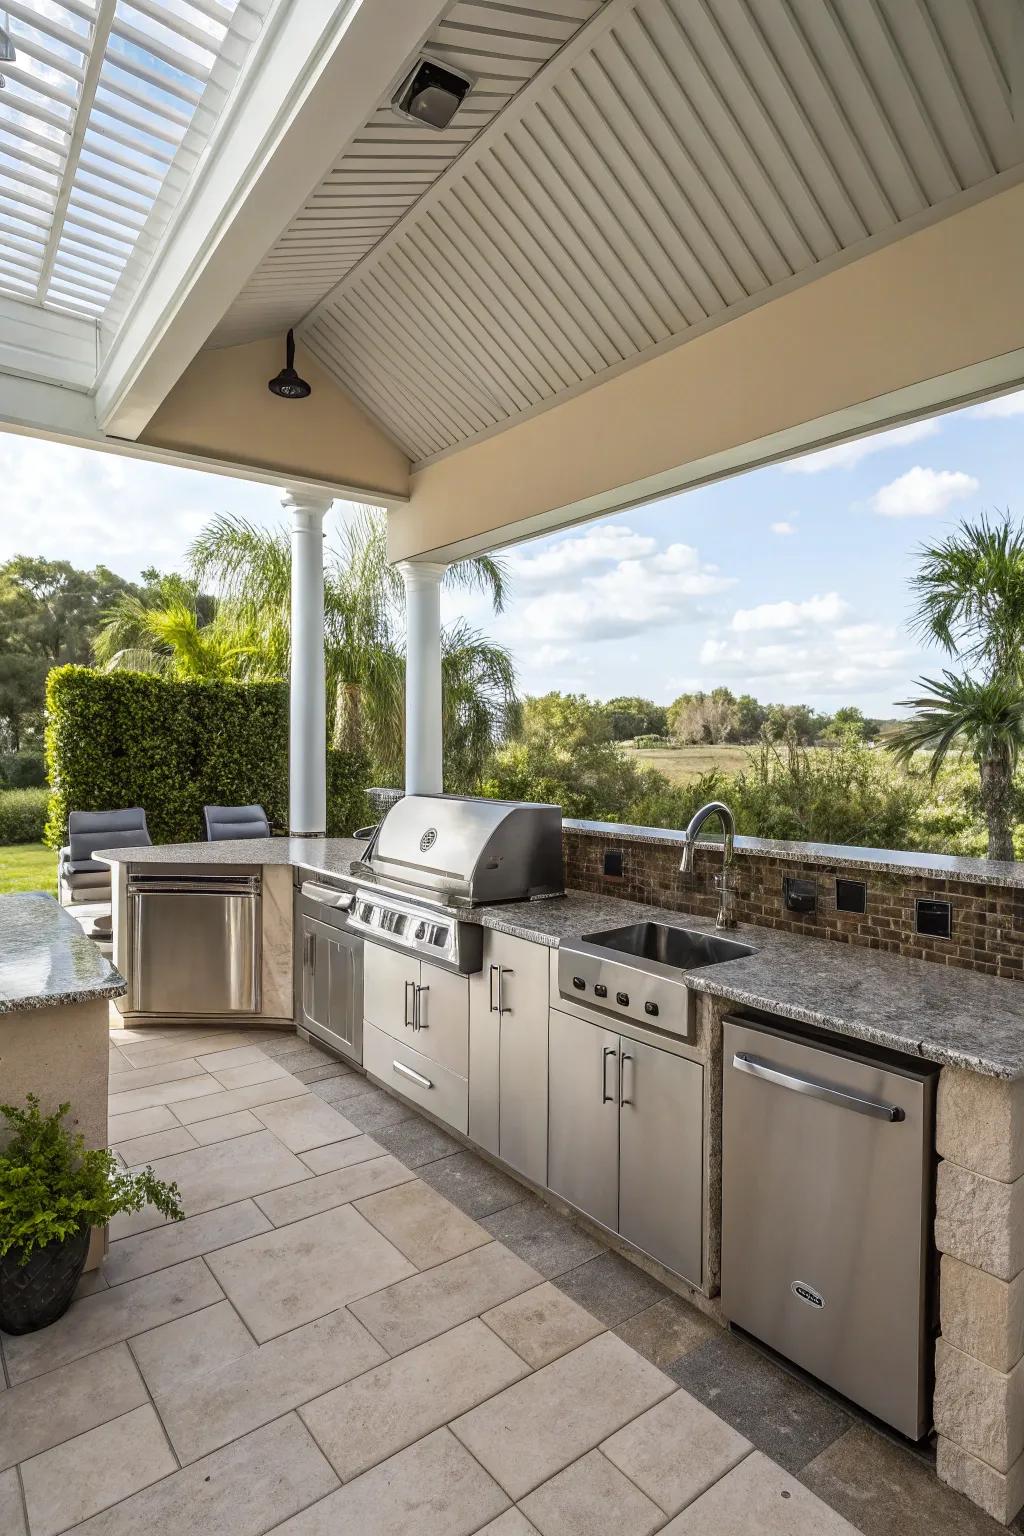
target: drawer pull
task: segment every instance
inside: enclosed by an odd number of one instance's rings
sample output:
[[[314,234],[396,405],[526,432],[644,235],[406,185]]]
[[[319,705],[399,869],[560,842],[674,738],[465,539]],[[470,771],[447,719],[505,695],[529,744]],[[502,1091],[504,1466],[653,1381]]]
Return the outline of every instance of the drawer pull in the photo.
[[[407,1078],[423,1088],[431,1089],[435,1086],[428,1078],[418,1073],[397,1060],[393,1060],[392,1066],[395,1072]]]

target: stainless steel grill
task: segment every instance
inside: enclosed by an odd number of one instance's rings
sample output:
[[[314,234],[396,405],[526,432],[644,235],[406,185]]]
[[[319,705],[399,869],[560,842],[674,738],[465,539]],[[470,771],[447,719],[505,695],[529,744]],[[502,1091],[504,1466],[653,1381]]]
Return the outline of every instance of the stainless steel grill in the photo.
[[[561,816],[559,807],[446,795],[432,796],[405,796],[389,810],[370,842],[365,855],[351,867],[360,887],[349,924],[383,945],[422,953],[436,962],[468,973],[481,965],[481,929],[438,911],[442,907],[469,909],[477,906],[560,895],[564,889]]]

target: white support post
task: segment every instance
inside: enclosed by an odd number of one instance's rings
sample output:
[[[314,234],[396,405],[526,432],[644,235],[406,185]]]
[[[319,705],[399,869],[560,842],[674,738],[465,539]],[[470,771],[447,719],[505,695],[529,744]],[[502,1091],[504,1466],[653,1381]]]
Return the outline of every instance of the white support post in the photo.
[[[399,565],[405,583],[407,603],[405,760],[407,794],[439,794],[443,787],[440,587],[447,565],[409,561]]]
[[[293,836],[322,836],[326,834],[326,692],[324,642],[324,592],[323,519],[332,504],[332,498],[291,491],[282,500],[291,518],[291,613],[289,777],[289,830]]]

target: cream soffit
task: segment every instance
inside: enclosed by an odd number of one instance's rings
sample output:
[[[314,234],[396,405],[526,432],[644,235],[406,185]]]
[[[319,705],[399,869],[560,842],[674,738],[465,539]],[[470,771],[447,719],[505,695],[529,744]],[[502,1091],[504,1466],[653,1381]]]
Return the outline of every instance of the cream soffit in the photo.
[[[249,319],[283,324],[285,293],[304,305],[330,277],[332,260],[349,271],[300,328],[306,345],[420,463],[504,426],[773,295],[1012,179],[1024,160],[1021,123],[1014,118],[1014,71],[1024,0],[611,0],[440,176],[426,172],[348,244],[348,218],[361,219],[375,196],[386,201],[386,173],[364,161],[355,182],[310,204],[263,272],[265,286],[242,297]],[[391,214],[421,193],[390,229]]]

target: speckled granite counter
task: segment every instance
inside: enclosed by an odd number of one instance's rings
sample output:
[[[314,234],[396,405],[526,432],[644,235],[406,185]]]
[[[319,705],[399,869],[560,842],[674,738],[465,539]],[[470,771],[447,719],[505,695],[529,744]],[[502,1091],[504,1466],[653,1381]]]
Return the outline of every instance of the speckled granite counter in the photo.
[[[123,978],[76,922],[52,897],[41,893],[20,893],[0,896],[0,1013],[65,1006],[124,995],[127,988]]]
[[[999,1078],[1024,1079],[1024,989],[1021,984],[871,950],[743,925],[736,934],[755,947],[756,954],[692,973],[692,989],[889,1048]],[[556,948],[564,939],[647,918],[710,932],[713,926],[708,919],[598,895],[570,891],[564,898],[487,908],[454,914],[496,929]],[[307,873],[345,877],[365,845],[352,839],[272,839],[117,850],[101,856],[112,862],[288,864]]]

